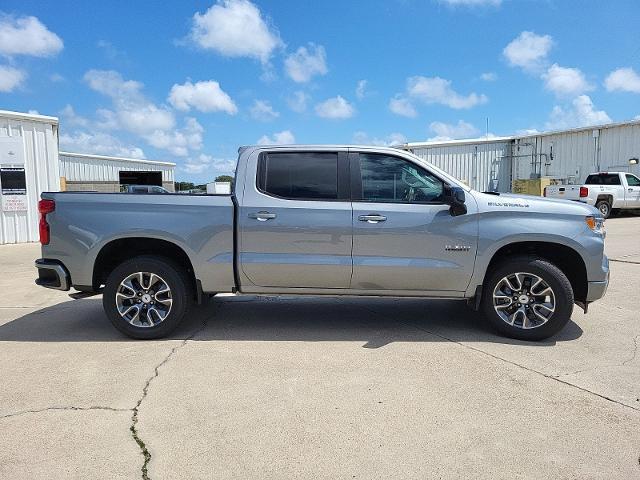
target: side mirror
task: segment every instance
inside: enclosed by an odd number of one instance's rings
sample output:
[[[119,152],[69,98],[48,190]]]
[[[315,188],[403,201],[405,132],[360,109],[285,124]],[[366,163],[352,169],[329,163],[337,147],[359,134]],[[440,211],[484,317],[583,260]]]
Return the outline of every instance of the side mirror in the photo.
[[[467,213],[467,208],[465,204],[465,191],[460,187],[450,186],[446,185],[444,191],[444,203],[450,205],[450,215],[455,216],[461,215]]]

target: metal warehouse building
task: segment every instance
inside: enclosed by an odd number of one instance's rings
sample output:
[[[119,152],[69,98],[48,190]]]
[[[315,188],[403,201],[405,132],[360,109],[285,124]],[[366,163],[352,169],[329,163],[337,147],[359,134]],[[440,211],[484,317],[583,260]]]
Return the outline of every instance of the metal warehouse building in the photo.
[[[106,192],[118,192],[121,184],[137,184],[160,185],[172,191],[173,187],[175,163],[59,152],[59,123],[56,117],[5,111],[0,112],[0,244],[38,241],[38,214],[37,205],[41,193],[45,191],[76,190],[90,190]]]
[[[96,155],[65,152],[59,152],[61,186],[63,190],[83,191],[120,192],[120,185],[157,185],[165,187],[168,191],[174,191],[174,175],[175,163]]]
[[[640,121],[619,123],[519,136],[437,142],[408,143],[399,147],[410,151],[441,168],[475,189],[482,191],[510,192],[515,181],[544,178],[553,183],[572,184],[582,183],[590,172],[616,170],[640,174],[640,165],[629,161],[640,157]]]

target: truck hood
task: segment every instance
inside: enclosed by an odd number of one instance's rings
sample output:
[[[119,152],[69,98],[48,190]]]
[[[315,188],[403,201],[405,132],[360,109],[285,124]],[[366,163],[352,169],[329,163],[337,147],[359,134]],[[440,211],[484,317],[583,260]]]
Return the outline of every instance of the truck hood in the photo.
[[[473,191],[473,195],[478,203],[479,210],[485,212],[501,210],[531,212],[568,215],[576,215],[585,216],[590,215],[601,216],[598,210],[591,206],[584,203],[569,200],[553,199],[529,195],[507,193],[493,194],[482,193]]]

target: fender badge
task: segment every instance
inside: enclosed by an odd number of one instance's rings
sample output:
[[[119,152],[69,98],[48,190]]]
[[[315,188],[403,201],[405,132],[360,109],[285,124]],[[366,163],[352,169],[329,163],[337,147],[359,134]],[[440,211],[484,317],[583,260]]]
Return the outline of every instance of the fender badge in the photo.
[[[465,252],[470,251],[471,247],[470,246],[460,245],[446,245],[445,247],[445,251],[460,251]]]

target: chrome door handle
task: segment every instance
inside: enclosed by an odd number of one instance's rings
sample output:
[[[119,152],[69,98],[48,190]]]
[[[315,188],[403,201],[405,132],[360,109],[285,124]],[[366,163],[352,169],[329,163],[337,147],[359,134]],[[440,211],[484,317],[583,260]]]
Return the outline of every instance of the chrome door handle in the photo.
[[[274,219],[278,216],[274,213],[273,213],[261,211],[261,212],[254,213],[250,213],[249,212],[248,217],[252,219],[256,219],[263,222],[268,220],[270,219]]]
[[[371,214],[367,215],[361,215],[357,218],[361,221],[369,223],[377,223],[386,221],[387,217],[382,215],[374,214]]]

